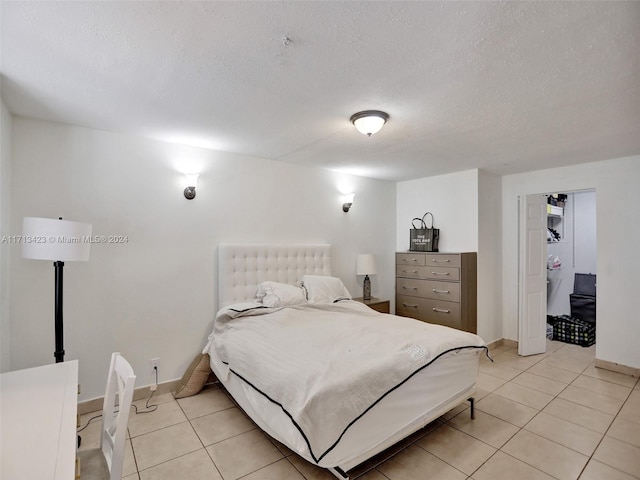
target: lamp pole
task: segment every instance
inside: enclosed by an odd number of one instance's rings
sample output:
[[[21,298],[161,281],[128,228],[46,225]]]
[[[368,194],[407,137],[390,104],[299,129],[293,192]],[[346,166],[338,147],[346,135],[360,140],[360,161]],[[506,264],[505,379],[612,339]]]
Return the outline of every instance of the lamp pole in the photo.
[[[55,328],[55,350],[54,354],[56,363],[64,362],[64,350],[63,333],[63,272],[64,262],[60,261],[54,261],[55,275],[55,318],[54,322]]]

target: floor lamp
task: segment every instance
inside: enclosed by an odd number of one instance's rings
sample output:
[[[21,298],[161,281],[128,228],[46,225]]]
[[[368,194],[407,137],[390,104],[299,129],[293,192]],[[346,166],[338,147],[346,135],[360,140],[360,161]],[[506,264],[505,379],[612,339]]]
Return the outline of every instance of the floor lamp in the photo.
[[[54,355],[56,363],[62,362],[64,358],[63,325],[63,269],[65,261],[87,261],[89,258],[92,224],[55,219],[31,217],[24,217],[23,222],[23,240],[22,257],[29,259],[46,260],[53,261],[55,272],[55,350]]]

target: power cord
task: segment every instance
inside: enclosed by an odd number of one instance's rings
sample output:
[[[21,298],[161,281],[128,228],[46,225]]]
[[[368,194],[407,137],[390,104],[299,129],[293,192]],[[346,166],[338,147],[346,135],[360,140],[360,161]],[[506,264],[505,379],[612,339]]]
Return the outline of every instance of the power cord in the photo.
[[[135,414],[141,414],[155,412],[158,408],[158,404],[148,405],[157,389],[158,383],[158,371],[157,367],[154,367],[155,373],[155,385],[152,385],[151,394],[146,401],[144,410],[138,410],[138,407],[134,404],[130,405],[134,410]],[[87,421],[86,425],[78,429],[77,428],[77,433],[82,431],[88,427],[90,423],[94,420],[102,417],[102,413],[92,417]],[[118,413],[117,409],[114,413]]]
[[[135,411],[135,414],[150,413],[158,409],[158,404],[149,405],[149,401],[150,402],[157,389],[158,383],[158,370],[157,366],[154,366],[155,376],[155,385],[151,385],[151,394],[148,398],[145,405],[146,410],[142,410],[138,411],[137,405],[131,404]]]
[[[84,427],[77,429],[77,433],[79,433],[81,432],[88,427],[91,422],[95,419],[102,417],[102,414],[99,414],[89,419],[87,423]]]

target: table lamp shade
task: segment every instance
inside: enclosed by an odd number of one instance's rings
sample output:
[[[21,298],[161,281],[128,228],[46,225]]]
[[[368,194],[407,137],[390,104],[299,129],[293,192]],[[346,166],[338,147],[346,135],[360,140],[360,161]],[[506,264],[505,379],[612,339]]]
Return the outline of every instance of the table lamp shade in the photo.
[[[360,254],[357,258],[356,275],[371,275],[376,274],[376,265],[375,256],[372,254]]]
[[[23,217],[23,234],[22,258],[57,261],[88,261],[90,252],[92,225],[83,223],[58,219],[31,217]]]

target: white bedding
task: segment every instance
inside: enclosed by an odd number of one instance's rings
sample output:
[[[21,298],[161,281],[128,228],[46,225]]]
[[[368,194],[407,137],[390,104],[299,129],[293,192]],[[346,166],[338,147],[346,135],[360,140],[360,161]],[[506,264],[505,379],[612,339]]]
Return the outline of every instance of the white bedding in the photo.
[[[231,306],[220,311],[216,319],[213,332],[205,350],[218,360],[216,372],[224,384],[230,376],[236,376],[259,394],[247,396],[252,408],[259,411],[265,398],[282,409],[306,442],[309,456],[318,464],[339,444],[377,404],[413,376],[437,363],[440,358],[477,353],[486,346],[481,338],[472,334],[411,319],[378,313],[355,301],[344,301],[333,304],[310,304],[288,308],[249,308],[248,304],[235,309]]]

